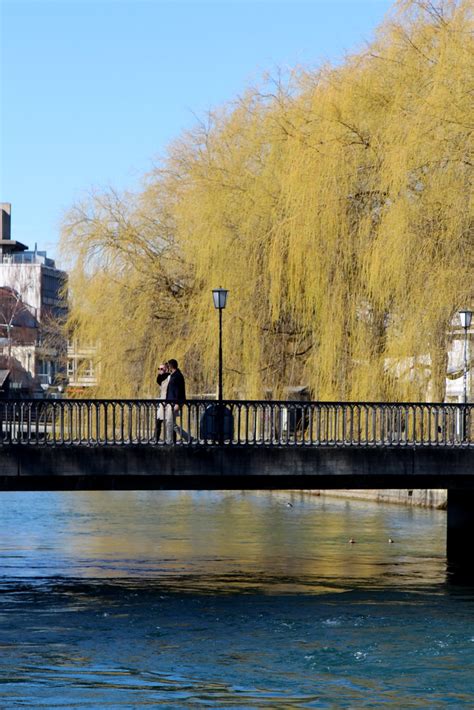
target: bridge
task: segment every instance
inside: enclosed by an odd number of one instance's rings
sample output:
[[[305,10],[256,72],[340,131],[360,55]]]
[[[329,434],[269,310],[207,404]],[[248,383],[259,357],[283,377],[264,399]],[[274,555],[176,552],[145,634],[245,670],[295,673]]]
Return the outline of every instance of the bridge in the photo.
[[[190,400],[181,405],[163,404],[156,400],[7,400],[0,403],[0,491],[139,489],[255,489],[448,488],[448,557],[452,560],[470,560],[474,543],[474,404],[412,403],[239,401]],[[156,425],[160,415],[164,420],[159,432]]]

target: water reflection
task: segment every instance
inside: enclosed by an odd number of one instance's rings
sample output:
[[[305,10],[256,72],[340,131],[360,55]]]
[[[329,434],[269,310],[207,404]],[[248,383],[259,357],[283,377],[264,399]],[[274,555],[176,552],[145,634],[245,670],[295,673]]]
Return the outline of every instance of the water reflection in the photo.
[[[1,514],[0,677],[4,707],[65,708],[76,707],[259,708],[472,707],[474,700],[474,590],[445,585],[445,513],[438,511],[417,510],[296,494],[238,493],[108,493],[3,494]]]
[[[94,578],[152,578],[176,588],[207,589],[226,591],[295,592],[343,588],[362,581],[384,585],[392,581],[399,585],[440,582],[445,575],[445,513],[312,496],[307,494],[160,492],[103,492],[99,493],[9,494],[2,513],[1,574],[5,577],[48,577],[57,575]]]

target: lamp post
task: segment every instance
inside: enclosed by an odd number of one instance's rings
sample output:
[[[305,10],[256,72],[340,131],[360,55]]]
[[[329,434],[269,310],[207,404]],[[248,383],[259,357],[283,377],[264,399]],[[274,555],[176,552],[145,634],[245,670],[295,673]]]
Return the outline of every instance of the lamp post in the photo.
[[[222,345],[222,312],[226,305],[228,290],[221,288],[212,290],[214,305],[219,313],[219,366],[218,389],[218,394],[219,408],[221,408],[223,400],[223,368]]]
[[[466,310],[461,310],[459,313],[461,325],[464,329],[464,356],[463,379],[463,397],[464,405],[467,405],[468,397],[467,387],[468,367],[468,330],[471,324],[472,316],[472,311]],[[463,440],[467,439],[467,434],[469,429],[468,412],[467,406],[463,407],[462,436]]]
[[[473,315],[472,311],[466,310],[459,311],[461,325],[464,329],[464,358],[463,381],[463,398],[464,404],[467,404],[468,398],[467,386],[468,368],[468,330],[470,327]]]

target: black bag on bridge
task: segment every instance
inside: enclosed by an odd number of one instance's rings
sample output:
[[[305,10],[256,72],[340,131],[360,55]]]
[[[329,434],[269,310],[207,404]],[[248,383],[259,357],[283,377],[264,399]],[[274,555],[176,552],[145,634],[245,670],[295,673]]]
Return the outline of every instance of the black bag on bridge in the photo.
[[[200,439],[218,441],[221,439],[224,441],[232,441],[233,437],[233,416],[231,411],[223,405],[213,404],[206,407],[200,421]]]

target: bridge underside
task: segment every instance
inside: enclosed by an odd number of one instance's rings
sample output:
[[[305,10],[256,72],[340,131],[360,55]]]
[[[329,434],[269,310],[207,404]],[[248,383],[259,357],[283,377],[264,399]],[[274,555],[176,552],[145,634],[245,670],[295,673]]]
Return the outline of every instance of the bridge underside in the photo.
[[[443,449],[417,447],[370,448],[298,447],[286,448],[231,447],[155,446],[117,446],[95,447],[78,446],[60,447],[11,445],[2,447],[0,455],[0,491],[73,490],[111,490],[284,489],[423,488],[474,489],[474,449]]]

